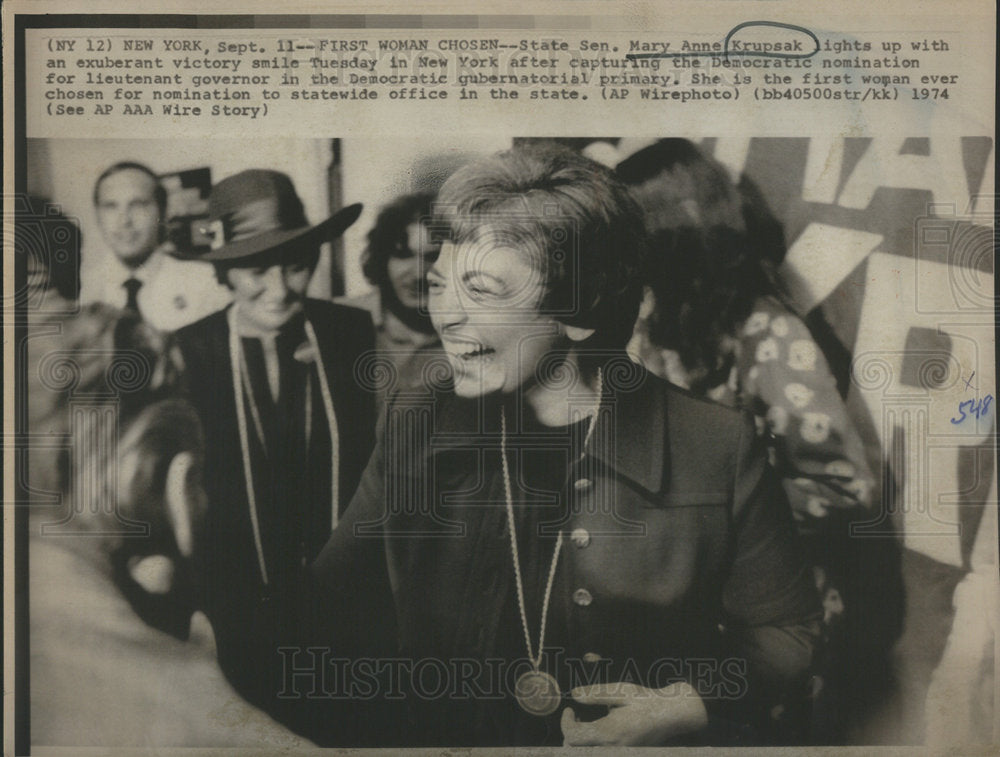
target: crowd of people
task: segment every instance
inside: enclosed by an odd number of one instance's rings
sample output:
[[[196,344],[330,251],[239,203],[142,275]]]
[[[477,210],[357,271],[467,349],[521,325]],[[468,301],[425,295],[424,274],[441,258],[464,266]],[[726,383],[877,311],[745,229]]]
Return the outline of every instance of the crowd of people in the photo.
[[[667,138],[604,165],[566,147],[527,145],[471,162],[455,171],[436,192],[400,196],[379,211],[361,261],[371,293],[330,303],[305,295],[324,243],[340,235],[361,216],[358,203],[311,224],[291,179],[275,169],[246,169],[213,185],[204,227],[212,249],[196,256],[163,244],[167,197],[154,171],[136,162],[115,163],[96,178],[92,202],[111,260],[100,280],[60,286],[56,296],[73,305],[56,329],[35,318],[29,356],[30,425],[73,438],[69,452],[32,449],[32,490],[65,492],[69,508],[33,507],[33,517],[72,533],[90,533],[88,564],[114,591],[121,638],[156,638],[181,662],[199,639],[216,659],[218,682],[203,657],[191,662],[191,689],[229,691],[235,707],[250,707],[260,741],[345,746],[420,746],[796,744],[835,738],[838,631],[846,613],[837,544],[852,519],[872,508],[873,480],[822,341],[785,297],[773,270],[784,249],[759,200],[689,141]],[[194,694],[176,701],[168,743],[222,743],[203,727],[204,697]],[[67,397],[83,387],[115,412],[80,414]],[[63,584],[50,568],[34,568],[48,544],[33,553],[33,595]],[[56,287],[58,264],[33,257],[33,288]],[[53,348],[75,364],[75,380],[59,383]],[[37,668],[53,680],[40,635]]]

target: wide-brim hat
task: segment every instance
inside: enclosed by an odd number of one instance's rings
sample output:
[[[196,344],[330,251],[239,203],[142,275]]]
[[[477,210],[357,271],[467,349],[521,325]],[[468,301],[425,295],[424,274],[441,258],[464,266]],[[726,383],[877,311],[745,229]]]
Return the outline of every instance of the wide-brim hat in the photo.
[[[306,219],[303,206],[289,177],[281,172],[263,169],[249,169],[226,178],[213,187],[209,199],[208,220],[203,230],[212,240],[212,249],[199,257],[200,260],[220,262],[237,260],[286,247],[337,237],[358,219],[363,206],[359,203],[344,207],[319,224],[310,225]]]

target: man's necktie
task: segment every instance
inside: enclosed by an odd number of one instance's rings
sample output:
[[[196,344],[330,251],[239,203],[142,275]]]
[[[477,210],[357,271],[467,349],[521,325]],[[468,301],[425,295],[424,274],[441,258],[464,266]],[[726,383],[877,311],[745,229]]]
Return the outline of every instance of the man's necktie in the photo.
[[[133,277],[130,277],[124,281],[122,285],[126,292],[127,300],[126,298],[125,310],[138,314],[139,310],[137,296],[139,291],[143,285],[141,281]]]

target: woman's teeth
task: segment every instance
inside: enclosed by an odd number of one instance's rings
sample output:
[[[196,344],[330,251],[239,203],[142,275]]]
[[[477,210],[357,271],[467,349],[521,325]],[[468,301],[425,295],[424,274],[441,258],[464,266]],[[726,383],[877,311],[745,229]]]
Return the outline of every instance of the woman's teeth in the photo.
[[[482,347],[477,349],[459,354],[459,357],[464,360],[470,360],[486,356],[495,352],[492,348]]]

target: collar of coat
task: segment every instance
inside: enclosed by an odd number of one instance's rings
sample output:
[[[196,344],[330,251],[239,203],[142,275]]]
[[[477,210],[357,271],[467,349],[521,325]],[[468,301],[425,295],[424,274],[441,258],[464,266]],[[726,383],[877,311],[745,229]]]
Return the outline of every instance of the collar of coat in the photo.
[[[666,490],[669,472],[665,383],[622,355],[606,363],[604,401],[587,453],[616,475],[624,477],[648,492],[658,493]],[[499,421],[500,400],[494,397],[466,399],[449,392],[436,394],[432,402],[432,427],[425,455],[432,458],[459,451],[480,448],[498,448],[500,443]],[[399,410],[397,402],[392,405]]]
[[[342,344],[345,337],[349,337],[351,329],[356,325],[354,321],[343,323],[341,319],[331,317],[331,310],[336,308],[340,311],[351,312],[346,308],[310,298],[304,298],[302,315],[294,318],[275,332],[275,336],[289,329],[304,333],[303,328],[304,321],[308,320],[313,327],[319,343],[322,356],[329,362],[330,356],[326,354],[328,348]],[[236,305],[231,302],[227,307],[213,315],[215,330],[221,339],[228,339],[229,328],[227,314]],[[244,335],[254,337],[254,334]]]

